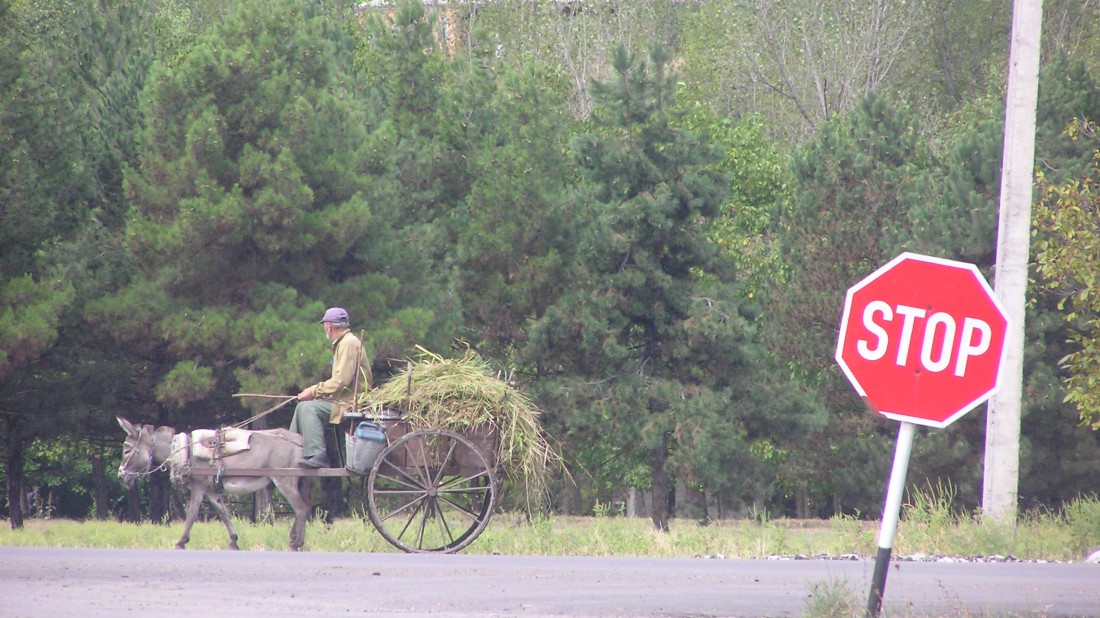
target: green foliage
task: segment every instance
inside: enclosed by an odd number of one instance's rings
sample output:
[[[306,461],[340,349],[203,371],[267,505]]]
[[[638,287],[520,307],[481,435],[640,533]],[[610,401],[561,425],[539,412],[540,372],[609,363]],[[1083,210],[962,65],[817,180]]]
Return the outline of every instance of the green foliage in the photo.
[[[905,68],[898,83],[892,84],[891,92],[912,102],[915,108],[926,110],[928,120],[933,120],[969,104],[992,84],[1002,81],[1009,47],[1012,10],[1012,3],[1007,0],[968,0],[964,2],[949,0],[933,0],[924,3],[925,21],[922,27],[914,30],[913,63]]]
[[[907,214],[908,225],[894,240],[896,250],[906,249],[930,255],[938,255],[976,264],[983,269],[991,266],[995,260],[995,244],[1001,176],[1001,161],[1003,144],[1004,90],[1003,86],[972,101],[950,118],[951,126],[929,140],[930,148],[936,150],[936,158],[923,177],[917,181],[916,192],[920,197]]]
[[[491,96],[492,82],[482,81],[475,68],[456,61],[448,62],[438,38],[435,13],[427,13],[420,2],[399,2],[396,12],[368,11],[358,36],[353,65],[368,84],[365,95],[377,112],[376,149],[372,156],[385,165],[386,174],[374,179],[372,208],[378,228],[355,248],[357,255],[371,255],[366,265],[395,279],[399,284],[392,302],[407,319],[431,314],[431,321],[422,332],[409,331],[395,341],[398,345],[379,349],[378,353],[400,357],[417,344],[442,350],[461,328],[463,306],[451,263],[459,211],[471,183],[467,167],[474,154],[470,151],[483,127],[484,98]],[[404,312],[408,307],[419,308],[414,312]]]
[[[968,510],[956,502],[956,494],[950,485],[929,486],[926,490],[914,490],[910,495],[910,503],[903,506],[903,521],[900,525],[895,547],[906,554],[981,556],[995,555],[1025,557],[1044,553],[1055,559],[1078,560],[1100,541],[1095,525],[1098,504],[1094,496],[1084,496],[1070,501],[1060,510],[1025,514],[1016,523],[982,518],[979,510]]]
[[[1074,61],[1061,53],[1042,69],[1036,123],[1036,152],[1037,164],[1047,179],[1055,183],[1084,177],[1089,173],[1093,158],[1093,142],[1082,143],[1074,138],[1073,134],[1064,130],[1074,121],[1087,121],[1096,122],[1100,115],[1100,86],[1081,61]]]
[[[844,294],[848,288],[891,258],[888,240],[905,227],[907,213],[914,202],[914,187],[931,160],[909,109],[871,95],[849,114],[823,125],[814,140],[795,158],[796,198],[779,215],[780,253],[789,277],[774,282],[764,302],[769,309],[763,329],[770,353],[783,371],[770,376],[781,385],[790,376],[829,412],[828,423],[813,440],[821,448],[801,449],[790,473],[796,492],[824,507],[832,496],[845,495],[848,507],[872,512],[881,497],[866,490],[874,485],[866,477],[868,469],[878,469],[888,447],[873,416],[868,414],[834,364],[833,355]]]
[[[1093,550],[1100,541],[1100,512],[1100,502],[1095,494],[1086,494],[1074,499],[1065,505],[1062,512],[1065,522],[1069,529],[1071,540],[1070,549],[1085,554]]]
[[[215,384],[213,370],[209,367],[202,367],[192,362],[182,361],[168,371],[156,388],[157,400],[177,406],[184,406],[193,401],[204,399],[208,395]]]
[[[279,7],[245,5],[189,53],[178,70],[159,64],[151,73],[145,99],[146,121],[140,166],[126,177],[135,208],[128,228],[129,245],[145,267],[163,269],[170,293],[221,296],[224,302],[248,290],[248,282],[272,279],[308,288],[316,268],[340,257],[369,224],[370,215],[361,193],[365,178],[356,173],[367,166],[361,149],[367,141],[361,114],[354,105],[339,101],[329,87],[332,81],[332,46],[321,34],[319,20],[305,21],[292,2]],[[203,248],[183,272],[173,259],[182,251],[193,252],[198,244]],[[299,257],[290,264],[280,259],[293,247]],[[227,41],[248,41],[250,46],[229,45]],[[224,291],[220,294],[209,294],[211,284]]]
[[[848,581],[836,578],[830,578],[823,582],[816,582],[811,584],[806,605],[805,616],[813,618],[827,617],[838,618],[847,618],[860,615],[865,609],[861,598]]]
[[[1038,231],[1042,233],[1036,242],[1038,272],[1042,275],[1047,289],[1059,298],[1059,309],[1064,311],[1064,319],[1073,327],[1069,335],[1075,348],[1061,360],[1069,369],[1067,400],[1079,410],[1082,421],[1100,430],[1100,401],[1095,394],[1100,354],[1095,342],[1100,328],[1100,305],[1094,292],[1096,281],[1095,255],[1100,248],[1100,214],[1097,210],[1097,194],[1100,180],[1100,150],[1094,150],[1092,167],[1085,175],[1058,183],[1047,179],[1045,174],[1040,175],[1041,194],[1033,215]],[[1096,125],[1088,122],[1072,123],[1066,133],[1069,138],[1096,144]]]
[[[700,90],[718,113],[725,115],[760,114],[766,117],[772,134],[788,144],[802,144],[830,119],[853,112],[867,95],[881,94],[898,81],[914,63],[918,47],[928,41],[922,37],[928,17],[926,3],[897,4],[880,0],[818,2],[811,5],[796,1],[743,2],[735,0],[702,3],[687,20],[683,37],[688,68],[687,79],[691,88]]]
[[[469,161],[470,175],[475,179],[453,224],[456,231],[455,261],[459,269],[465,327],[477,348],[505,359],[514,354],[513,347],[522,344],[529,322],[539,316],[564,290],[566,265],[575,250],[575,205],[565,194],[575,172],[569,164],[567,140],[573,123],[563,110],[563,94],[548,86],[545,68],[531,62],[518,71],[502,68],[497,78],[500,83],[483,107],[484,124]]]
[[[794,182],[788,162],[766,136],[766,126],[759,116],[749,116],[737,121],[718,117],[698,102],[693,102],[689,107],[685,123],[690,129],[707,133],[710,142],[723,151],[724,155],[715,168],[730,177],[729,197],[722,207],[722,215],[714,220],[713,240],[733,263],[738,279],[743,281],[748,299],[758,298],[764,288],[783,277],[777,240],[777,230],[773,227],[780,211],[791,199]]]
[[[732,282],[708,233],[709,222],[719,215],[726,182],[713,168],[719,156],[699,135],[680,128],[673,96],[676,78],[666,72],[667,56],[658,48],[644,62],[620,47],[614,55],[614,78],[593,88],[597,103],[591,131],[572,140],[584,183],[577,193],[579,233],[576,259],[569,264],[567,288],[531,330],[530,356],[539,359],[540,372],[562,375],[541,392],[569,415],[559,419],[571,434],[609,443],[585,455],[601,453],[599,461],[588,461],[589,469],[608,473],[613,460],[615,477],[625,480],[626,472],[644,464],[650,469],[655,493],[661,497],[666,472],[677,467],[713,479],[716,469],[701,470],[707,449],[719,450],[707,436],[735,442],[739,433],[730,402],[738,368],[747,362],[750,328],[739,314]]]
[[[172,407],[207,405],[244,386],[259,392],[292,390],[321,376],[325,349],[311,325],[327,305],[344,305],[355,319],[366,321],[367,308],[385,308],[397,299],[391,278],[367,272],[364,240],[374,224],[371,176],[377,172],[376,143],[368,132],[364,108],[345,96],[335,44],[326,35],[324,17],[308,17],[297,2],[243,3],[189,49],[176,64],[160,63],[152,68],[142,102],[145,118],[139,160],[125,175],[132,206],[126,230],[127,245],[137,260],[138,276],[118,294],[97,304],[92,314],[122,340],[149,329],[129,316],[132,306],[154,302],[157,338],[140,347],[151,359],[167,353],[155,366],[157,400]]]
[[[59,315],[73,297],[72,285],[59,285],[54,282],[38,283],[28,274],[4,282],[0,287],[0,379],[6,378],[19,366],[35,359],[51,346],[58,336],[57,325]]]
[[[908,212],[908,230],[902,230],[894,244],[896,252],[905,249],[975,263],[993,279],[1003,136],[1003,92],[999,90],[975,102],[952,120],[957,126],[938,142],[943,154],[918,182],[917,194],[922,196]],[[1091,484],[1086,479],[1095,475],[1095,437],[1075,426],[1076,409],[1061,400],[1066,396],[1059,375],[1059,361],[1075,350],[1067,343],[1075,329],[1058,315],[1059,293],[1043,292],[1045,274],[1040,266],[1037,280],[1030,291],[1026,320],[1025,387],[1020,491],[1023,503],[1060,504]],[[1057,57],[1042,69],[1037,124],[1036,158],[1043,184],[1058,183],[1074,170],[1084,175],[1080,162],[1089,158],[1091,149],[1062,135],[1063,128],[1078,114],[1096,115],[1095,82],[1076,64]],[[961,502],[976,505],[980,499],[981,443],[983,436],[980,417],[974,422],[960,423],[948,434],[928,436],[932,443],[919,448],[928,455],[914,459],[914,473],[932,479],[952,477],[958,487]],[[1064,243],[1037,223],[1032,243],[1039,256],[1050,243]]]
[[[34,516],[48,518],[54,516],[70,518],[82,518],[92,515],[94,478],[91,462],[93,447],[87,443],[70,438],[61,438],[49,441],[34,440],[27,449],[28,464],[26,471],[28,489],[33,492],[32,505]]]
[[[354,65],[366,76],[379,95],[379,103],[387,113],[382,132],[389,145],[401,196],[398,209],[391,213],[400,225],[423,235],[424,242],[447,241],[437,236],[441,231],[423,224],[446,216],[458,197],[464,194],[469,182],[464,173],[462,130],[452,127],[471,110],[457,108],[458,100],[445,96],[448,82],[454,78],[455,65],[447,63],[435,37],[435,16],[426,14],[422,4],[417,1],[401,1],[394,15],[375,13],[368,16],[365,35],[360,40]]]
[[[290,392],[324,376],[329,346],[313,323],[328,304],[348,307],[381,379],[417,345],[440,350],[460,338],[509,372],[545,408],[549,432],[563,442],[578,480],[572,510],[619,504],[624,486],[650,490],[673,480],[719,505],[720,517],[741,513],[875,513],[892,438],[889,426],[864,413],[831,359],[843,290],[903,248],[973,262],[993,275],[1009,8],[1007,0],[911,3],[865,28],[887,1],[847,3],[617,1],[576,6],[509,0],[443,11],[405,0],[392,13],[339,2],[64,0],[50,3],[0,2],[0,435],[14,463],[33,437],[48,445],[57,434],[117,436],[112,416],[121,408],[180,427],[239,420],[241,403],[257,413],[267,401],[228,399],[233,392]],[[1036,279],[1028,309],[1020,504],[1070,505],[1100,472],[1095,414],[1092,216],[1095,138],[1086,128],[1098,118],[1096,5],[1054,0],[1046,2],[1036,151],[1042,203],[1036,207]],[[974,506],[981,488],[981,413],[917,442],[910,474],[924,484],[951,483],[960,509]],[[671,51],[644,62],[612,49],[639,50],[657,41]],[[36,445],[26,450],[28,471],[61,455]],[[19,470],[3,471],[18,493]]]
[[[1084,63],[1087,70],[1093,75],[1100,73],[1100,38],[1098,30],[1100,26],[1100,7],[1091,3],[1082,3],[1075,0],[1049,0],[1043,3],[1043,36],[1041,58],[1051,58],[1064,54],[1072,57]]]
[[[929,482],[926,489],[920,489],[910,492],[910,502],[905,505],[905,517],[908,522],[923,524],[942,529],[959,522],[961,514],[955,510],[959,507],[956,503],[957,489],[948,481],[934,486]]]
[[[780,216],[782,256],[792,275],[775,299],[787,335],[775,341],[779,352],[817,373],[831,365],[840,300],[849,286],[889,259],[885,239],[894,235],[905,223],[906,215],[913,201],[912,186],[929,160],[916,124],[906,107],[869,95],[851,115],[826,125],[795,161],[799,197]]]
[[[94,402],[114,389],[103,385],[87,395],[89,358],[102,348],[81,322],[82,305],[105,283],[117,277],[117,257],[106,226],[116,220],[119,183],[118,159],[124,155],[132,118],[135,73],[141,73],[141,55],[117,39],[119,24],[134,13],[105,2],[98,12],[87,2],[37,3],[3,3],[0,7],[0,38],[3,48],[0,68],[0,226],[0,401],[5,461],[17,465],[38,451],[25,449],[35,437],[45,440],[64,432],[75,439],[90,431],[86,424],[67,424],[66,419],[87,417],[85,401]],[[33,478],[23,478],[24,470],[5,470],[8,500],[12,502]],[[142,37],[140,25],[131,22],[134,40]],[[73,32],[93,32],[97,35],[73,38]],[[100,368],[100,377],[111,375]]]

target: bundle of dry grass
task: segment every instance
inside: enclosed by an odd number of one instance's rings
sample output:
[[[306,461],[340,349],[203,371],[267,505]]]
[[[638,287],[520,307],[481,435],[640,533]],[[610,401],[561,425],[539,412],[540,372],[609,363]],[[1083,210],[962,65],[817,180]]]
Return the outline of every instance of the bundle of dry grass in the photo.
[[[528,508],[539,503],[543,494],[549,465],[556,460],[556,456],[543,435],[537,407],[523,394],[498,377],[489,364],[470,349],[460,358],[448,359],[418,347],[421,353],[419,358],[408,362],[405,369],[378,387],[363,395],[363,404],[377,410],[388,409],[402,412],[409,423],[416,428],[450,429],[462,433],[464,429],[482,426],[494,429],[499,440],[496,456],[505,478],[525,493]]]

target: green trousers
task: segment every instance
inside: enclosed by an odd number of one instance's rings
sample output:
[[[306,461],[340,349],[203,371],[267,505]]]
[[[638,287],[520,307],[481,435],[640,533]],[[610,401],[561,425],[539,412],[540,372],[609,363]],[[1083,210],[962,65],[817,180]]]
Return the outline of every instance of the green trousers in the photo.
[[[290,426],[290,430],[301,435],[303,439],[303,453],[306,458],[326,454],[325,433],[331,414],[332,402],[328,400],[311,400],[297,403]]]

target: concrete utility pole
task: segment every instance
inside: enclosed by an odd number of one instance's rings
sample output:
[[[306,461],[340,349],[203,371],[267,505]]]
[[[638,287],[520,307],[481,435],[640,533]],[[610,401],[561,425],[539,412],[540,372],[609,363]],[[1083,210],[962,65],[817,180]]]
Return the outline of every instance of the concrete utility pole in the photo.
[[[995,280],[995,292],[1008,313],[1011,330],[1008,335],[1006,358],[1001,369],[1001,386],[988,405],[986,433],[984,479],[982,508],[985,514],[995,519],[1015,522],[1018,506],[1019,446],[1020,435],[1026,291],[1028,276],[1031,204],[1033,191],[1034,150],[1042,12],[1042,0],[1014,0],[1002,167]]]

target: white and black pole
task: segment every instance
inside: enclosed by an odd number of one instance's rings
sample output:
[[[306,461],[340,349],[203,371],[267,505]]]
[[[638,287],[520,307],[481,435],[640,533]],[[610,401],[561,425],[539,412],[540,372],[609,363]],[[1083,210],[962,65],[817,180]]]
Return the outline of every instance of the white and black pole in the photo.
[[[880,615],[887,575],[898,524],[909,462],[911,454],[916,425],[909,422],[901,422],[883,511],[878,543],[878,548],[867,607],[868,616],[876,617]]]

